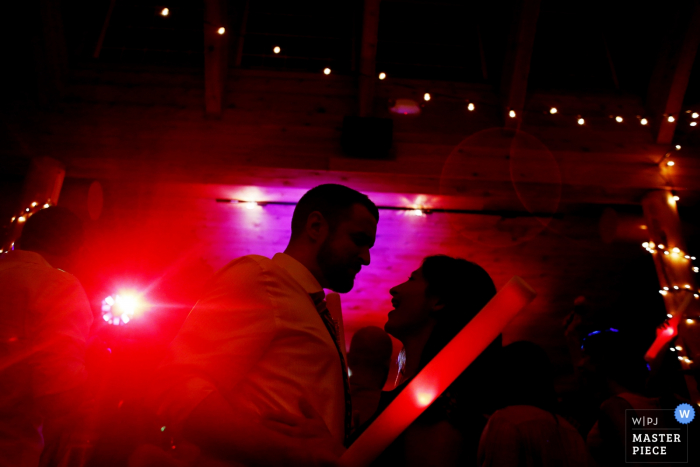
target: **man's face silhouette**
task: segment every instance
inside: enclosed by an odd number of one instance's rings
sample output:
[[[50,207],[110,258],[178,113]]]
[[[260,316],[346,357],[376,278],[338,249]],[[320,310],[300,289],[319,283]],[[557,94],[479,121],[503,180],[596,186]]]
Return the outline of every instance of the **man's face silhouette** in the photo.
[[[352,289],[355,277],[362,267],[370,264],[370,255],[369,250],[373,247],[376,237],[377,221],[367,208],[359,204],[354,204],[322,244],[318,252],[317,261],[331,289],[340,293],[345,293]]]

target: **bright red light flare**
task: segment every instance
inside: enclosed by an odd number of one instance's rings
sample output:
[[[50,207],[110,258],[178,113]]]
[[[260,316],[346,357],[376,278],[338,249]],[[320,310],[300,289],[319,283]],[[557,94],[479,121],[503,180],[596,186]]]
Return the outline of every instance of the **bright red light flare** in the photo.
[[[111,295],[105,298],[102,302],[102,317],[108,324],[115,325],[120,325],[129,323],[135,316],[137,316],[146,309],[147,305],[139,293],[131,291],[121,291],[117,294]]]

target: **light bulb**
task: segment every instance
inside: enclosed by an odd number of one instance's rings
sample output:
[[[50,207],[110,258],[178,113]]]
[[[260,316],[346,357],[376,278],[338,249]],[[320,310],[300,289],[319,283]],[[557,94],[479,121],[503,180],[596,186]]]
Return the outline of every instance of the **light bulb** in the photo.
[[[668,122],[671,123],[675,121],[675,118],[673,116],[669,116],[667,119]]]
[[[161,15],[161,16],[165,17],[169,15],[169,9],[167,8],[163,8],[160,13]]]
[[[616,122],[620,123],[623,122],[623,118],[620,116],[616,116],[615,118]]]
[[[273,53],[278,54],[281,52],[281,48],[279,46],[275,46],[273,49]]]
[[[577,121],[577,122],[579,125],[583,125],[585,124],[585,120],[583,118],[579,118]]]
[[[649,248],[649,244],[648,242],[644,242],[643,244],[642,242],[642,246],[645,248]]]
[[[676,195],[674,195],[673,198],[675,201],[679,201],[680,199],[680,197]]]
[[[675,162],[673,161],[668,161],[667,163],[667,167],[668,166],[670,167],[675,165]]]
[[[21,216],[17,219],[19,223],[22,223],[26,221],[26,218],[23,216]]]
[[[509,112],[509,117],[511,118],[515,118],[516,116],[516,115],[515,111],[511,110]]]
[[[425,101],[430,101],[431,99],[431,94],[426,92],[423,97]]]
[[[700,115],[698,112],[693,112],[691,115],[691,116],[693,119],[697,119]]]
[[[642,125],[646,125],[648,124],[648,120],[646,118],[642,118],[640,121],[641,126]]]
[[[551,107],[549,111],[552,115],[557,113],[558,111],[559,110],[555,107]]]
[[[380,80],[384,80],[386,77],[387,76],[386,73],[382,72],[380,72],[378,77]]]
[[[468,110],[471,111],[475,110],[475,105],[473,103],[469,103],[467,107]]]
[[[675,149],[678,150],[680,150],[682,148],[681,145],[677,144],[676,146],[675,144]]]
[[[691,121],[689,125],[692,127],[693,127],[697,126],[697,122],[693,121],[692,123]]]
[[[681,252],[679,251],[681,250],[677,247],[674,247],[672,250],[672,252],[677,253]]]
[[[221,28],[218,28],[217,32],[219,35],[223,35],[226,31],[224,27],[219,27]]]
[[[331,69],[329,68],[324,68],[323,72],[325,75],[329,75],[331,73]]]

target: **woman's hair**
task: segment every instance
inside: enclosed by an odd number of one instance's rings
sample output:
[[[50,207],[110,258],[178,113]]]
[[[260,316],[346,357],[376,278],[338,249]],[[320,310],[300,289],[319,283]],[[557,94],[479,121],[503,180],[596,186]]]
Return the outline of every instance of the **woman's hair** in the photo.
[[[419,364],[419,370],[429,363],[481,310],[496,293],[495,285],[486,271],[477,264],[465,260],[442,255],[425,257],[421,267],[421,272],[427,284],[426,297],[437,297],[444,307],[435,314],[436,323],[424,347]],[[484,413],[491,413],[497,406],[495,382],[501,346],[500,334],[487,348],[457,379],[451,387],[453,392],[460,394],[473,402],[475,410]],[[403,350],[399,356],[399,364],[400,370],[405,362],[405,354]]]
[[[495,285],[486,271],[478,265],[463,259],[455,258],[443,255],[425,257],[421,267],[422,276],[427,283],[426,296],[435,297],[445,306],[435,314],[436,324],[425,346],[421,356],[420,369],[424,366],[442,350],[491,299],[496,293]]]
[[[504,347],[502,353],[501,382],[500,386],[502,393],[502,402],[504,406],[525,405],[534,406],[551,412],[555,410],[557,400],[554,386],[552,365],[545,351],[536,344],[526,341],[517,341]]]

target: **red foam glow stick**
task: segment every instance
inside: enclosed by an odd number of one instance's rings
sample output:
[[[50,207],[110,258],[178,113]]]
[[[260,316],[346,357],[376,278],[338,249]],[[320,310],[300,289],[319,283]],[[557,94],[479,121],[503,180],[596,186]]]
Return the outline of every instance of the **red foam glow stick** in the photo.
[[[340,466],[345,467],[358,467],[367,466],[431,404],[487,347],[502,331],[518,312],[533,300],[536,294],[522,279],[516,276],[512,278],[472,320],[423,369],[350,447],[340,459]]]

